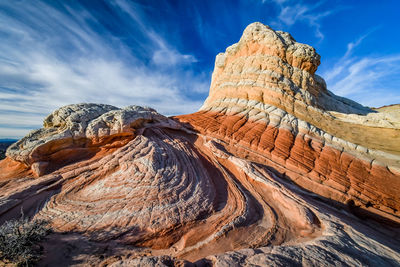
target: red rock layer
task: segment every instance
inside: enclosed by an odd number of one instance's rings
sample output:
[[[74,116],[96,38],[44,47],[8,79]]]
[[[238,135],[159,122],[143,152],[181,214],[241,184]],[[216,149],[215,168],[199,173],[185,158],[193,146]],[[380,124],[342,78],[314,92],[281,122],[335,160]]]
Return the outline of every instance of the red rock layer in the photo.
[[[259,22],[247,27],[240,41],[217,56],[209,96],[199,112],[169,119],[150,108],[131,106],[121,109],[107,105],[82,103],[59,108],[47,117],[42,128],[32,132],[9,147],[6,154],[8,158],[0,162],[0,223],[19,216],[21,209],[29,216],[47,219],[56,233],[52,238],[61,242],[60,233],[83,240],[97,248],[118,247],[103,265],[121,265],[156,264],[174,260],[164,255],[195,261],[203,258],[203,263],[227,266],[238,264],[256,266],[331,265],[399,265],[400,257],[394,253],[400,246],[386,240],[398,231],[389,228],[388,235],[379,230],[366,228],[353,216],[326,203],[346,204],[354,211],[365,210],[378,217],[400,222],[400,173],[396,173],[400,162],[390,151],[398,152],[398,129],[394,115],[381,114],[371,115],[372,110],[328,92],[323,78],[314,75],[321,60],[314,48],[297,42],[287,33],[275,31]],[[114,255],[122,255],[120,261],[109,260]],[[361,255],[368,255],[372,260],[364,260]]]
[[[13,187],[0,186],[3,201],[0,207],[0,220],[16,216],[22,207],[28,215],[37,210],[36,216],[49,220],[56,231],[81,233],[97,241],[116,240],[120,243],[153,249],[152,253],[156,255],[172,255],[191,260],[196,260],[209,255],[244,248],[283,243],[300,238],[309,239],[319,235],[320,223],[316,215],[299,200],[274,184],[274,175],[264,166],[253,165],[226,152],[216,143],[179,130],[173,130],[154,126],[145,130],[126,145],[108,154],[71,164],[49,174],[35,179],[13,179]]]
[[[84,138],[76,140],[71,138],[59,140],[55,140],[44,145],[32,155],[36,162],[33,167],[12,159],[8,158],[0,162],[0,169],[2,170],[0,174],[0,180],[6,181],[24,177],[38,177],[47,173],[50,173],[64,166],[87,159],[100,158],[115,151],[115,149],[123,146],[133,139],[133,135],[116,135],[100,140],[92,140]]]
[[[252,160],[272,167],[279,173],[284,175],[300,186],[317,194],[342,203],[359,205],[364,209],[399,222],[400,198],[398,191],[400,187],[400,174],[393,173],[386,167],[376,164],[371,164],[348,153],[340,151],[309,136],[302,134],[295,135],[290,131],[280,128],[273,127],[264,123],[250,122],[245,116],[227,116],[221,113],[209,112],[198,112],[193,114],[178,116],[178,120],[183,123],[188,124],[203,135],[220,139],[226,142],[226,149],[238,157]]]

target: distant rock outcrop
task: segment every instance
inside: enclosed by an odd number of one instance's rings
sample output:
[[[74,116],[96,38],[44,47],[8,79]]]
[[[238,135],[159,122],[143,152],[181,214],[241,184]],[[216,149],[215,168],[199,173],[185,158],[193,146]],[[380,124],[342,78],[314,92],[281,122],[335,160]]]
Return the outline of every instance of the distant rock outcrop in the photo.
[[[395,106],[372,110],[347,99],[336,96],[327,89],[324,80],[315,74],[321,58],[311,46],[298,43],[287,33],[276,31],[260,23],[253,23],[246,28],[240,41],[217,56],[209,96],[199,112],[168,118],[149,108],[133,106],[122,109],[107,105],[89,104],[69,105],[55,111],[45,119],[43,128],[32,132],[7,150],[7,158],[0,162],[0,222],[19,216],[21,208],[28,215],[49,220],[55,231],[46,245],[43,263],[56,265],[81,264],[123,266],[234,266],[319,266],[400,265],[400,114]],[[61,254],[55,251],[65,247],[67,251]],[[66,242],[75,247],[67,249]]]

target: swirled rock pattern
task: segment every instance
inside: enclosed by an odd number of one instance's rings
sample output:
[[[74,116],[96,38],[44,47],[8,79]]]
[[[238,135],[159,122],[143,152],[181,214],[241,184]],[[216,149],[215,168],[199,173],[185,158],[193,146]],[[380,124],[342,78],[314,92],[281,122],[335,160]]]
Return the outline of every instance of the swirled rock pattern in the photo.
[[[343,203],[351,202],[365,207],[372,211],[399,221],[400,212],[400,195],[397,189],[400,185],[400,156],[400,143],[399,114],[394,112],[377,112],[344,98],[339,97],[328,91],[322,78],[314,74],[320,62],[320,57],[311,46],[297,43],[288,33],[276,31],[260,23],[253,23],[246,28],[240,41],[217,56],[209,95],[200,112],[190,115],[182,116],[182,121],[191,123],[197,131],[231,142],[235,141],[252,150],[269,156],[288,177],[304,188]]]
[[[399,214],[400,206],[399,113],[395,106],[372,110],[329,92],[322,78],[315,74],[321,59],[313,47],[296,42],[288,33],[276,31],[258,22],[247,27],[240,41],[217,56],[209,96],[199,112],[168,118],[149,108],[131,106],[122,109],[108,105],[90,104],[69,105],[56,110],[45,119],[43,128],[32,132],[9,148],[6,159],[0,162],[0,222],[17,217],[22,209],[26,215],[49,220],[54,232],[44,244],[45,255],[40,263],[44,265],[149,266],[389,266],[400,265],[400,241]]]

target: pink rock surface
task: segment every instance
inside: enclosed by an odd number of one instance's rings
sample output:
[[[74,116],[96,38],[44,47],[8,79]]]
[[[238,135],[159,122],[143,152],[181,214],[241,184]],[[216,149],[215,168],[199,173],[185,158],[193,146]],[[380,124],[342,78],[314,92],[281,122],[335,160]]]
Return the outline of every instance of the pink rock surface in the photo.
[[[328,91],[322,78],[314,74],[321,60],[314,48],[297,42],[287,33],[274,31],[265,25],[254,23],[247,27],[240,41],[217,56],[209,97],[199,112],[168,118],[149,108],[132,106],[121,109],[109,105],[87,104],[69,105],[56,110],[45,119],[43,128],[32,132],[8,149],[6,159],[0,162],[0,222],[18,217],[22,208],[26,215],[49,220],[54,231],[44,244],[44,256],[38,264],[56,266],[293,266],[395,266],[400,264],[400,173],[397,120],[392,109],[376,112],[351,101],[335,96]],[[379,125],[381,134],[373,140]]]

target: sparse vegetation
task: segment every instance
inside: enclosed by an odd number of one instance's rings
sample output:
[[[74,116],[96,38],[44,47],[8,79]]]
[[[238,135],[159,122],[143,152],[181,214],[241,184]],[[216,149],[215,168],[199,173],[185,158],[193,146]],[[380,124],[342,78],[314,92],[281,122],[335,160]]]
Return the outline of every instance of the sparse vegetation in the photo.
[[[39,259],[42,252],[42,248],[39,244],[45,237],[49,233],[50,229],[48,226],[48,222],[44,220],[32,220],[30,221],[22,215],[20,219],[7,221],[2,225],[0,227],[0,260],[6,263],[11,263],[17,266],[29,266],[35,263]]]

